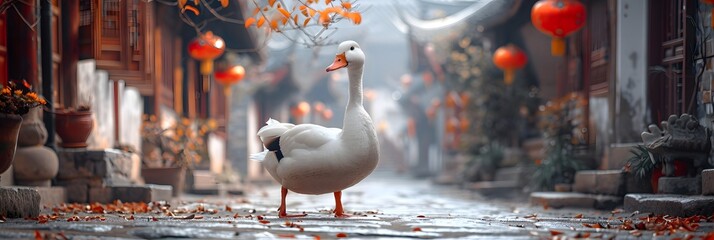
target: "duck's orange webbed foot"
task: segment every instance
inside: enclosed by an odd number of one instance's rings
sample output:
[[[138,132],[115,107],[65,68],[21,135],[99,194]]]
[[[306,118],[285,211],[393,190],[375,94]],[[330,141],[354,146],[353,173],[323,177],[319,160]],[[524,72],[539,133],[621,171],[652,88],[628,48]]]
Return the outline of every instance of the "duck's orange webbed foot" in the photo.
[[[337,191],[339,192],[334,192],[335,201],[336,205],[335,210],[332,212],[335,213],[335,217],[342,218],[351,217],[351,215],[345,213],[341,202],[341,191]]]
[[[285,201],[288,191],[289,190],[284,187],[282,187],[281,190],[281,204],[278,210],[279,211],[278,216],[281,218],[287,218],[300,217],[304,217],[308,215],[304,213],[302,214],[298,214],[288,215],[286,212],[286,201]]]
[[[288,215],[286,212],[282,211],[280,212],[279,213],[279,218],[291,218],[302,217],[306,217],[307,215],[306,213],[300,214],[292,214]]]
[[[336,208],[335,210],[333,210],[334,215],[335,213],[335,217],[341,218],[345,218],[352,217],[352,215],[350,214],[345,213],[344,210],[340,209],[339,212]]]

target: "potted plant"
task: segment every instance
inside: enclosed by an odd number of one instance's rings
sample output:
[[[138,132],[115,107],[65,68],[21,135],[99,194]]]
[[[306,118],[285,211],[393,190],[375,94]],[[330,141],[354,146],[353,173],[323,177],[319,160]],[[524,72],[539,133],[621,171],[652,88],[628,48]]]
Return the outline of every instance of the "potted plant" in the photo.
[[[215,122],[209,121],[205,124],[184,118],[168,127],[162,127],[156,116],[144,116],[144,120],[142,128],[142,175],[146,183],[154,184],[171,185],[173,188],[173,195],[176,196],[184,190],[186,171],[192,169],[204,159],[208,157],[205,138],[208,133],[215,129]]]
[[[20,127],[23,120],[21,116],[29,112],[33,108],[46,104],[46,100],[39,96],[36,92],[32,91],[31,85],[24,80],[20,81],[16,81],[10,80],[7,86],[0,85],[0,174],[8,169],[14,158]]]
[[[92,116],[91,107],[84,105],[74,108],[58,108],[54,110],[55,117],[56,131],[61,140],[60,146],[66,148],[82,148],[87,147],[87,140],[93,129],[94,123]]]
[[[540,112],[540,117],[539,126],[544,135],[545,141],[545,155],[543,159],[536,162],[536,168],[532,178],[532,182],[534,189],[547,190],[554,190],[556,185],[561,184],[572,184],[577,171],[587,168],[584,160],[588,153],[583,151],[582,142],[583,137],[577,129],[583,129],[578,124],[584,122],[578,118],[582,116],[577,114],[577,109],[584,107],[582,95],[572,94],[548,103]]]
[[[663,162],[661,158],[654,157],[643,145],[638,145],[633,147],[630,151],[632,155],[627,161],[624,168],[625,172],[636,174],[638,181],[649,181],[653,193],[657,193],[658,189],[658,184],[659,178],[663,176],[662,168]],[[675,161],[675,176],[682,176],[686,175],[686,167],[683,161]]]

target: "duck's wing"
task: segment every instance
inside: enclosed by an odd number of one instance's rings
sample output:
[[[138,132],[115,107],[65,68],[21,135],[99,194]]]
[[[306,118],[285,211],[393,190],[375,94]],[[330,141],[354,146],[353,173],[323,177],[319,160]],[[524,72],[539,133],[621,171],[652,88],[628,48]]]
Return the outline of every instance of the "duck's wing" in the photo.
[[[342,130],[338,128],[327,128],[319,125],[309,124],[300,124],[282,134],[280,140],[280,148],[287,157],[295,150],[305,150],[309,151],[317,149],[329,142],[338,138]]]

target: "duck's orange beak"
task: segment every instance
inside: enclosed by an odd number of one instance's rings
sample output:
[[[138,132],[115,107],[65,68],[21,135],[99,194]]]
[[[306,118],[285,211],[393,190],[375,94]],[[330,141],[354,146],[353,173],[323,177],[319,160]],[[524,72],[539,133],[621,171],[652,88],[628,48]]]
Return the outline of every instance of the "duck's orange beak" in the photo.
[[[345,53],[340,54],[336,55],[335,59],[331,65],[326,68],[326,72],[328,72],[336,70],[347,66],[348,64],[347,60],[346,59]]]

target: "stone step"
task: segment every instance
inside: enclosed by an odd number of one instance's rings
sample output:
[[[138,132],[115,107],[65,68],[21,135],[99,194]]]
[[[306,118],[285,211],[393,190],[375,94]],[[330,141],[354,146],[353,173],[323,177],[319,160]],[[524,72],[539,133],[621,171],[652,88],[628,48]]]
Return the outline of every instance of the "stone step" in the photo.
[[[545,206],[553,208],[579,208],[590,209],[611,210],[622,204],[623,198],[618,196],[608,195],[591,194],[571,192],[533,192],[530,196],[530,204],[536,206]]]
[[[529,159],[535,159],[533,160],[542,159],[545,157],[545,140],[542,138],[532,138],[534,139],[529,139],[524,142],[523,145],[524,150]]]
[[[56,177],[57,180],[71,180],[81,178],[92,178],[101,179],[103,183],[108,185],[125,184],[130,184],[132,181],[132,171],[134,168],[133,163],[132,154],[112,149],[97,150],[75,149],[70,149],[60,148],[56,151],[59,157],[59,171]]]
[[[658,181],[658,193],[663,194],[693,195],[697,195],[701,194],[702,186],[701,188],[700,178],[671,177],[660,177]]]
[[[493,197],[510,195],[514,193],[520,193],[522,190],[522,186],[516,181],[483,181],[479,182],[470,182],[464,184],[464,188],[470,190],[475,191],[483,195]]]
[[[218,184],[216,178],[215,174],[208,170],[193,170],[192,173],[192,182],[191,187],[196,188],[210,188],[214,187]]]
[[[463,181],[457,177],[452,174],[440,174],[432,180],[433,183],[439,185],[454,185],[459,184]]]
[[[573,186],[573,191],[577,192],[586,193],[622,196],[625,194],[625,173],[621,170],[585,170],[576,172],[575,178]]]
[[[631,212],[638,211],[641,213],[651,213],[659,215],[663,215],[680,216],[680,217],[698,215],[711,216],[714,212],[714,196],[688,195],[660,194],[626,194],[624,201],[624,209]]]
[[[41,198],[40,202],[40,206],[44,207],[48,207],[50,208],[59,204],[67,202],[67,198],[66,189],[63,187],[35,187],[39,194]]]
[[[36,217],[40,214],[40,205],[41,197],[37,189],[26,187],[0,187],[0,216],[11,218]]]
[[[714,195],[714,169],[706,169],[701,172],[702,181],[702,190],[701,190],[703,195]]]
[[[116,200],[120,200],[123,202],[143,202],[166,201],[170,201],[172,198],[172,187],[167,185],[158,185],[149,184],[145,185],[136,185],[114,186],[110,186],[90,188],[88,198],[90,203],[96,202],[103,203],[110,203]]]
[[[499,168],[497,171],[495,176],[494,181],[516,181],[520,183],[525,183],[530,174],[528,173],[534,169],[520,166],[515,166],[517,167],[513,167]]]

